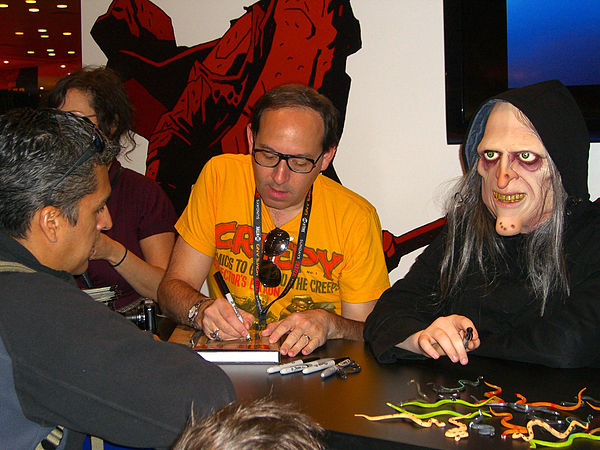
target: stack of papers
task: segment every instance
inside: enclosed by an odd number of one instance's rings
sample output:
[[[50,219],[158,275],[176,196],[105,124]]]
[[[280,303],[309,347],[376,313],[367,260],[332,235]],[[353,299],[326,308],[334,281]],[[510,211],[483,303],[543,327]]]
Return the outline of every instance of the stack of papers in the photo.
[[[101,302],[107,304],[117,299],[118,294],[116,286],[110,286],[106,287],[88,289],[84,289],[83,291],[90,296],[96,301]]]

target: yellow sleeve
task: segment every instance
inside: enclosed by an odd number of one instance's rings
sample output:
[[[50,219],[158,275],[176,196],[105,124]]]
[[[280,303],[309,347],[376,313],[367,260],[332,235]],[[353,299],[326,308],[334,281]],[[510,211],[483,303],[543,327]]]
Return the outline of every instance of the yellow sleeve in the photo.
[[[349,244],[345,252],[348,261],[340,275],[340,282],[341,300],[350,303],[362,303],[379,299],[384,290],[390,287],[389,278],[386,265],[382,243],[382,233],[379,219],[375,209],[371,208],[368,214],[357,216],[350,227]]]
[[[182,238],[191,246],[198,251],[213,258],[216,252],[215,245],[215,223],[216,211],[215,207],[218,201],[215,197],[217,193],[218,185],[220,187],[219,172],[215,167],[214,160],[210,159],[205,165],[192,189],[188,203],[181,216],[175,226],[176,229]]]

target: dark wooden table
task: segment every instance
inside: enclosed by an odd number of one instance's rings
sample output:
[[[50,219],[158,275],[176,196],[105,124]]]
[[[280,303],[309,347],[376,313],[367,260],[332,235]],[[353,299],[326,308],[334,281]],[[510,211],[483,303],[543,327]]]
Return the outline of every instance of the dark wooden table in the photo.
[[[452,364],[445,358],[441,360],[410,361],[388,365],[378,364],[364,343],[342,340],[331,340],[314,354],[321,357],[350,357],[361,365],[363,371],[349,376],[345,381],[336,377],[322,380],[318,373],[307,375],[298,374],[284,375],[266,373],[266,365],[220,365],[232,379],[239,400],[250,400],[270,395],[275,400],[292,404],[312,417],[329,431],[328,440],[332,448],[418,448],[453,449],[510,448],[527,449],[530,445],[521,440],[503,439],[499,437],[504,429],[497,418],[485,421],[496,426],[496,437],[480,436],[474,433],[459,442],[444,436],[444,428],[422,428],[404,420],[372,422],[353,414],[382,415],[396,412],[385,403],[399,404],[404,401],[419,399],[419,391],[432,402],[437,400],[431,384],[449,387],[457,386],[460,379],[475,380],[480,376],[503,389],[501,397],[510,403],[517,400],[515,393],[523,394],[529,402],[540,401],[560,402],[574,400],[580,388],[587,387],[586,394],[596,398],[600,398],[600,382],[597,369],[555,369],[539,366],[472,356],[467,366]],[[485,386],[468,387],[459,397],[471,402],[471,394],[482,400],[483,393],[492,389]],[[600,412],[585,407],[573,413],[584,418],[590,413],[596,415],[591,427],[600,427]],[[573,448],[600,448],[600,443],[575,439]],[[468,412],[473,410],[456,406],[458,411]],[[447,422],[448,416],[438,418]],[[442,409],[454,409],[445,405]]]

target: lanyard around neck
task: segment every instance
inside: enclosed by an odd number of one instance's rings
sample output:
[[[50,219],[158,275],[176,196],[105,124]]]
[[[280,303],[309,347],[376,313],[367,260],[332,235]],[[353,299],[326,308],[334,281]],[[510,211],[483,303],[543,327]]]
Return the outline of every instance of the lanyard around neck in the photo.
[[[253,283],[256,306],[260,325],[262,326],[266,324],[266,316],[269,308],[278,300],[284,297],[292,287],[300,271],[310,215],[312,200],[312,185],[305,198],[294,259],[291,275],[283,291],[278,297],[263,308],[259,295],[260,285],[260,281],[258,278],[258,269],[262,255],[262,218],[261,197],[257,190],[255,190],[254,203],[253,235],[254,244],[253,255]]]

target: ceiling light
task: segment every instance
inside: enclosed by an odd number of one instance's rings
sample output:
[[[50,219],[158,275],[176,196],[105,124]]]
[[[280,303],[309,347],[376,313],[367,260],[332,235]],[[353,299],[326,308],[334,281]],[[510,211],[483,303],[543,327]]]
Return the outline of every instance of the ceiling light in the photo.
[[[45,34],[40,35],[41,38],[49,38],[49,35]]]
[[[28,49],[27,54],[35,54],[35,51],[31,50],[29,50]]]
[[[54,52],[54,49],[47,49],[47,52]]]
[[[67,32],[68,31],[61,33],[65,36],[71,36],[72,34],[72,32]]]
[[[36,0],[25,0],[25,3],[30,4],[35,4],[36,2]]]
[[[65,4],[57,4],[56,7],[62,9],[66,8],[69,6]]]
[[[24,35],[24,32],[22,31],[17,31],[16,30],[15,35],[20,36]]]
[[[9,64],[9,61],[8,60],[4,60],[3,63],[5,64]]]
[[[60,67],[61,68],[63,69],[67,67],[66,66],[65,64],[61,64]]]
[[[46,33],[47,31],[47,29],[43,28],[39,28],[37,31],[41,33]]]
[[[35,13],[39,12],[39,8],[29,8],[28,11],[30,12]]]
[[[71,55],[77,53],[75,51],[71,50],[67,51],[68,52],[66,53]]]
[[[41,87],[38,89],[43,90],[45,89],[44,86],[39,86]]]
[[[8,6],[8,4],[2,3],[0,4],[0,8],[7,8]]]
[[[54,56],[57,54],[53,53],[48,53],[48,56]]]

